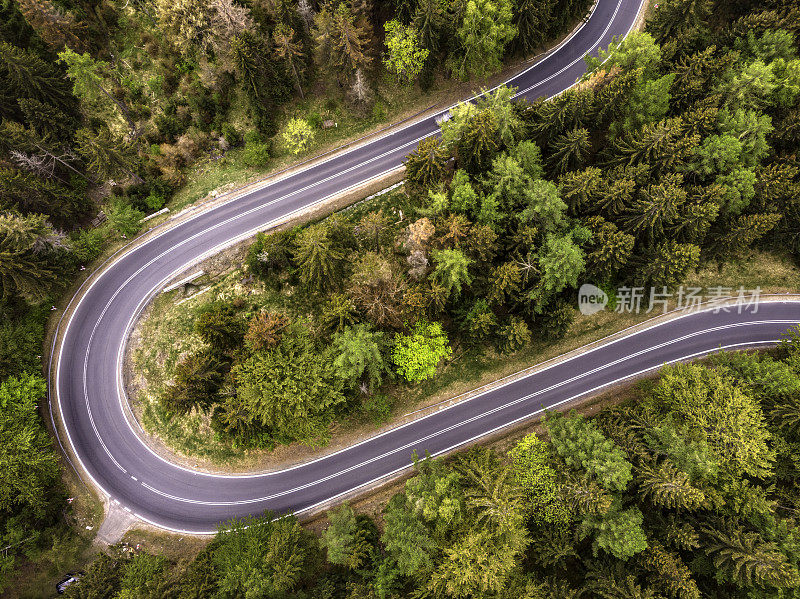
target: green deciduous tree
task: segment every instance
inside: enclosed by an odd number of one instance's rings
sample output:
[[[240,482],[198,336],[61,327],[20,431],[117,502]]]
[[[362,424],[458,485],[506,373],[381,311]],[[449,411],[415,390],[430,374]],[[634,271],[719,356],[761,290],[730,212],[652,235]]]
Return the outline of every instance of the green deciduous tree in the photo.
[[[43,511],[52,488],[57,483],[58,467],[56,457],[52,450],[49,437],[38,416],[37,405],[46,398],[46,383],[40,376],[25,374],[18,377],[10,377],[0,383],[0,469],[0,506],[5,513],[25,506],[39,513]]]
[[[272,521],[272,515],[268,513],[259,519],[251,517],[234,521],[220,530],[216,538],[213,550],[213,560],[218,577],[219,591],[226,596],[277,598],[288,593],[297,587],[310,567],[313,556],[309,534],[304,531],[295,517],[288,516]]]
[[[618,507],[613,507],[609,512],[600,516],[587,516],[582,523],[580,528],[583,535],[591,534],[593,538],[593,547],[596,555],[599,548],[621,560],[626,560],[646,549],[648,545],[646,536],[642,528],[643,516],[638,507],[631,507],[623,510]]]
[[[516,29],[512,23],[513,13],[511,2],[507,0],[468,0],[465,7],[463,19],[456,33],[461,46],[456,55],[451,57],[451,69],[459,78],[466,80],[472,77],[480,78],[497,71],[501,65],[500,59],[507,43],[511,41],[516,33]]]
[[[746,473],[755,477],[771,472],[773,456],[768,444],[770,437],[763,414],[757,403],[740,388],[733,384],[731,379],[723,374],[700,366],[684,365],[665,368],[653,393],[657,402],[672,411],[682,420],[690,434],[697,440],[707,441],[720,460],[723,467],[736,474]]]
[[[517,484],[524,489],[529,503],[529,514],[533,522],[544,527],[560,527],[569,524],[571,520],[569,509],[560,496],[560,487],[553,464],[552,447],[533,433],[525,437],[509,452],[513,465],[513,469]]]
[[[437,366],[441,360],[449,357],[452,353],[447,337],[440,323],[419,321],[409,334],[396,334],[392,354],[392,361],[396,366],[398,374],[410,382],[419,382],[431,378],[435,375]]]
[[[381,539],[387,551],[396,563],[400,573],[407,576],[420,576],[432,569],[434,557],[437,549],[437,544],[430,531],[422,519],[418,518],[411,503],[405,494],[400,493],[393,496],[389,502],[384,512],[384,531]]]
[[[302,118],[293,118],[287,123],[283,133],[283,140],[285,145],[294,156],[308,149],[314,137],[314,132],[307,120]]]
[[[322,533],[320,543],[327,551],[327,558],[330,563],[344,566],[350,569],[356,569],[362,567],[368,559],[371,549],[365,529],[359,526],[358,520],[354,512],[347,502],[338,508],[328,512],[329,525]]]
[[[430,50],[421,46],[417,30],[412,27],[404,25],[396,20],[390,20],[384,24],[386,35],[385,43],[387,48],[387,52],[383,62],[389,72],[396,76],[399,81],[406,84],[411,83],[417,78],[422,71],[429,54]]]

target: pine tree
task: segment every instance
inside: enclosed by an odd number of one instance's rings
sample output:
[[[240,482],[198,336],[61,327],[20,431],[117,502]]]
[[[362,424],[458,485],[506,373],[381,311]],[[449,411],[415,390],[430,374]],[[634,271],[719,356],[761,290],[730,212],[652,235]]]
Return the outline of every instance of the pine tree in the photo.
[[[611,496],[595,482],[585,475],[568,472],[561,484],[561,491],[568,500],[568,502],[573,508],[577,516],[582,517],[589,515],[604,515],[610,510],[613,500]]]
[[[717,232],[711,242],[710,252],[715,256],[724,256],[728,257],[740,255],[750,249],[754,243],[775,227],[782,218],[780,214],[755,214],[740,216],[728,223],[724,231]]]
[[[67,114],[73,113],[76,105],[75,99],[70,90],[68,82],[53,66],[47,63],[30,51],[21,49],[0,40],[0,80],[5,88],[0,96],[0,112],[3,116],[17,118],[21,115],[16,101],[20,98],[30,98],[55,107]]]
[[[627,263],[633,251],[635,239],[632,235],[619,231],[615,225],[598,216],[593,216],[586,222],[592,232],[591,250],[587,255],[587,271],[602,280],[620,271]]]
[[[422,47],[429,50],[434,55],[438,53],[442,46],[442,37],[446,27],[446,4],[441,0],[420,0],[417,5],[413,20],[413,25],[417,29]]]
[[[255,34],[249,31],[244,31],[230,41],[238,76],[247,97],[258,128],[265,134],[273,134],[275,130],[275,109],[278,104],[287,98],[288,92],[286,84],[286,79],[270,58],[270,52],[264,41]]]
[[[598,206],[601,212],[606,213],[609,217],[616,218],[620,216],[631,204],[637,187],[635,179],[626,177],[624,172],[616,173],[612,170],[606,178],[604,192],[598,201]]]
[[[322,223],[304,228],[296,237],[296,247],[294,259],[298,266],[302,282],[311,290],[320,293],[335,287],[341,279],[341,263],[344,258],[344,252],[333,243],[330,237],[328,228]]]
[[[604,194],[605,188],[601,170],[595,167],[590,167],[582,170],[568,172],[559,177],[559,190],[562,197],[569,207],[571,214],[583,214],[596,211],[598,203]]]
[[[792,396],[780,401],[770,409],[769,416],[773,424],[779,428],[787,434],[796,438],[800,438],[800,397],[796,396]]]
[[[50,139],[60,142],[65,142],[70,139],[75,129],[76,121],[51,104],[46,104],[33,98],[18,98],[17,102],[22,112],[25,121],[36,135],[44,139]]]
[[[86,37],[86,25],[77,21],[73,14],[65,11],[48,0],[18,0],[20,10],[30,25],[45,42],[55,51],[61,51],[65,46],[78,50],[85,48],[84,41]]]
[[[640,495],[650,501],[655,505],[666,509],[697,510],[706,504],[705,494],[691,484],[687,474],[678,470],[669,462],[665,461],[658,465],[651,462],[642,464],[637,475]]]
[[[679,117],[665,120],[651,125],[646,125],[642,130],[627,133],[616,140],[609,150],[610,157],[605,163],[610,166],[619,165],[628,165],[649,164],[656,173],[668,172],[685,161],[699,141],[699,136],[685,136],[684,131],[684,123]]]
[[[77,151],[84,158],[88,169],[105,179],[126,175],[135,183],[143,183],[144,181],[135,171],[138,158],[133,147],[124,141],[115,138],[111,132],[105,128],[99,132],[94,132],[84,128],[77,131],[76,137]]]
[[[555,139],[551,145],[552,153],[549,160],[549,165],[552,172],[559,175],[571,170],[581,169],[589,155],[591,147],[589,139],[589,133],[587,129],[581,128],[579,129],[574,129]]]
[[[336,375],[352,388],[356,388],[363,382],[367,390],[371,391],[378,387],[389,370],[382,353],[383,341],[383,333],[371,331],[368,326],[363,324],[345,328],[333,336],[331,346],[332,364]]]
[[[346,2],[342,2],[337,5],[325,5],[315,18],[313,35],[316,41],[316,60],[342,83],[350,81],[359,72],[363,73],[370,66],[372,59],[368,53],[370,35],[369,24],[366,19],[355,14]]]
[[[702,244],[710,228],[717,218],[719,213],[719,205],[709,202],[705,203],[689,204],[685,206],[678,213],[670,229],[677,240],[692,243],[696,245]]]
[[[66,225],[87,214],[92,205],[86,195],[75,191],[52,180],[43,179],[34,175],[17,170],[0,169],[0,207],[7,209],[14,208],[25,214],[37,213],[48,214],[56,224]]]
[[[487,301],[491,304],[498,305],[502,305],[509,301],[513,301],[519,292],[522,277],[518,265],[514,262],[506,262],[493,269],[489,277],[490,285],[486,297]]]
[[[682,179],[679,174],[671,177],[662,179],[660,183],[650,186],[643,192],[641,197],[630,207],[628,212],[623,219],[623,225],[626,230],[634,234],[639,238],[651,244],[657,241],[663,240],[668,229],[675,221],[681,208],[686,201],[686,192],[681,188]]]
[[[461,137],[457,140],[456,151],[456,156],[459,167],[473,173],[485,172],[500,149],[501,142],[499,128],[496,116],[490,110],[480,110],[469,117],[462,131]]]
[[[300,95],[301,99],[304,99],[302,84],[302,79],[304,60],[304,54],[301,43],[296,40],[295,31],[290,27],[280,23],[273,32],[273,42],[275,46],[276,55],[284,60],[286,64],[288,72],[292,73],[296,89]]]
[[[713,560],[714,566],[732,581],[741,586],[751,586],[755,585],[779,588],[791,588],[800,584],[800,576],[797,570],[774,543],[764,541],[757,532],[746,532],[728,522],[723,528],[704,528],[703,532],[707,537],[706,551]]]
[[[665,241],[658,244],[650,250],[637,261],[639,266],[636,273],[637,281],[660,288],[665,286],[670,287],[684,281],[689,272],[699,264],[701,249],[693,244],[684,244],[673,241]]]
[[[328,335],[334,334],[353,324],[357,321],[357,312],[355,304],[352,299],[341,293],[334,293],[323,307],[319,320],[319,325],[324,333]]]
[[[544,44],[554,5],[546,0],[520,0],[515,7],[512,23],[518,32],[512,42],[514,51],[523,55],[531,55]]]
[[[430,189],[442,181],[445,175],[448,157],[447,150],[438,138],[430,137],[421,141],[415,150],[408,155],[405,160],[406,178],[410,183],[424,189]]]
[[[7,299],[18,297],[31,301],[39,300],[47,293],[55,279],[55,275],[52,266],[48,264],[48,254],[61,245],[61,241],[41,214],[37,215],[20,216],[10,213],[0,214],[0,280],[2,284],[2,298]]]

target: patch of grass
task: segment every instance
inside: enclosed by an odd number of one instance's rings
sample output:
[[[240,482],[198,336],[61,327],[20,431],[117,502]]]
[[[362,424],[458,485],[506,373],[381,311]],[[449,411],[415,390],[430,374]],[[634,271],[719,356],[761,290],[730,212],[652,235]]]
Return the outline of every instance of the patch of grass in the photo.
[[[218,439],[211,427],[210,414],[194,413],[188,416],[174,417],[163,408],[158,400],[174,376],[176,366],[182,357],[203,347],[203,343],[194,332],[194,322],[197,315],[204,307],[216,301],[228,301],[246,294],[249,307],[242,315],[247,318],[261,309],[285,310],[287,306],[286,298],[274,290],[260,284],[242,285],[242,271],[237,269],[211,282],[206,275],[194,282],[203,288],[189,297],[182,297],[180,291],[161,294],[153,303],[138,328],[139,335],[131,354],[134,386],[140,389],[132,406],[145,431],[160,438],[165,444],[184,455],[208,459],[216,463],[224,463],[242,456],[243,452],[228,442]]]

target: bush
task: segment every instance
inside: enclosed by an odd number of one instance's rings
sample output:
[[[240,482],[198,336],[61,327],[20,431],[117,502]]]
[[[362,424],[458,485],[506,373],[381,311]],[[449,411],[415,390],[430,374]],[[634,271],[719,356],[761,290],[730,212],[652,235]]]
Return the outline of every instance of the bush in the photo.
[[[541,330],[545,337],[551,340],[561,339],[566,335],[575,319],[576,311],[573,306],[563,300],[559,300],[554,304],[549,307],[545,314],[541,317],[540,326]]]
[[[112,228],[125,237],[134,235],[141,229],[141,221],[144,216],[143,213],[121,199],[115,199],[107,209],[107,213],[108,221]]]
[[[246,145],[258,143],[264,143],[264,139],[260,132],[253,130],[248,130],[244,135],[244,142]]]
[[[391,414],[391,401],[389,397],[381,393],[378,393],[368,396],[362,401],[361,408],[365,416],[369,418],[375,426],[380,425],[387,421]]]
[[[296,155],[307,150],[314,136],[314,132],[310,125],[305,119],[297,118],[293,118],[287,124],[283,134],[283,139],[284,143],[291,154]]]
[[[245,135],[246,144],[241,156],[243,162],[245,166],[254,168],[265,166],[270,157],[270,144],[261,142],[248,140],[248,135]]]
[[[164,207],[166,200],[164,197],[159,194],[155,192],[151,192],[145,200],[145,204],[150,211],[157,211]]]
[[[86,263],[90,262],[100,255],[105,244],[105,236],[106,232],[103,229],[95,228],[93,229],[81,230],[74,234],[71,240],[72,253],[77,263]]]
[[[306,119],[309,124],[312,128],[317,129],[321,129],[324,120],[318,112],[314,111],[314,112],[309,113]]]
[[[388,116],[388,111],[383,103],[379,101],[376,101],[373,106],[372,111],[372,117],[374,121],[378,122],[382,122],[386,120]]]
[[[222,124],[221,129],[221,133],[222,135],[231,147],[236,147],[242,143],[242,137],[238,130],[231,124],[226,122]]]

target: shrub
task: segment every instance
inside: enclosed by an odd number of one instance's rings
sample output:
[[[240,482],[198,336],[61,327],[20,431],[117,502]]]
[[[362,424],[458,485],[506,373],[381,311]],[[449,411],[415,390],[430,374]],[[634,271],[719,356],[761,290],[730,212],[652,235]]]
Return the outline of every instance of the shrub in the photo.
[[[314,132],[310,124],[305,119],[297,118],[293,118],[287,124],[283,134],[283,139],[284,143],[291,154],[296,155],[307,150],[314,136]]]
[[[232,148],[239,145],[242,143],[242,136],[236,128],[231,124],[226,122],[222,124],[221,129],[221,134]]]
[[[378,122],[382,122],[386,120],[388,116],[388,111],[384,104],[380,101],[376,101],[372,109],[372,117],[374,121]]]
[[[252,168],[261,167],[267,164],[270,157],[269,147],[267,144],[258,143],[247,145],[242,154],[242,160],[245,165]]]
[[[318,112],[314,111],[314,112],[309,113],[306,119],[310,126],[315,129],[318,129],[322,128],[323,120],[322,116]]]
[[[105,237],[106,231],[101,228],[81,230],[74,234],[71,241],[71,246],[73,255],[78,263],[87,263],[92,261],[102,252],[105,242]]]
[[[247,145],[257,143],[264,143],[264,139],[260,132],[253,130],[248,130],[244,135],[244,143]]]
[[[268,143],[254,142],[247,142],[241,157],[245,166],[254,168],[265,166],[270,157],[270,146]]]
[[[108,221],[113,229],[124,236],[131,236],[137,233],[141,227],[141,220],[144,216],[143,213],[132,206],[122,199],[115,199],[107,209],[107,213]]]

